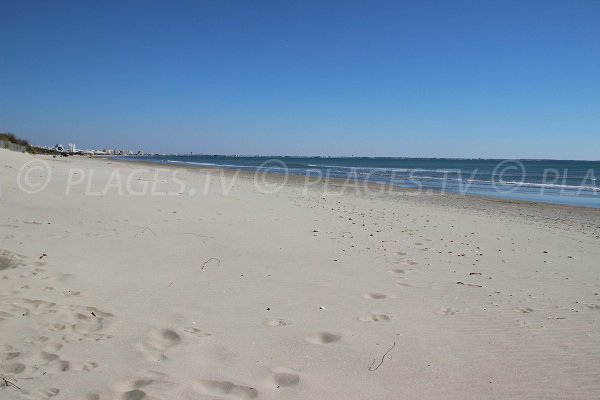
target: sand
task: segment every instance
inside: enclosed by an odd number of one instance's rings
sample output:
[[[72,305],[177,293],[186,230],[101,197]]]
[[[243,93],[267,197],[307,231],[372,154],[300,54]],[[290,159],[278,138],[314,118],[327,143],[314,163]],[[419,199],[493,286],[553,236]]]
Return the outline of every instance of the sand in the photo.
[[[155,174],[152,166],[78,157],[61,158],[37,157],[0,149],[0,399],[388,399],[600,399],[600,210],[584,209],[400,191],[377,193],[338,183],[304,186],[302,178],[268,177],[264,183],[275,193],[260,191],[253,176],[217,170],[175,168]],[[24,193],[39,187],[49,170],[52,179],[37,193]]]

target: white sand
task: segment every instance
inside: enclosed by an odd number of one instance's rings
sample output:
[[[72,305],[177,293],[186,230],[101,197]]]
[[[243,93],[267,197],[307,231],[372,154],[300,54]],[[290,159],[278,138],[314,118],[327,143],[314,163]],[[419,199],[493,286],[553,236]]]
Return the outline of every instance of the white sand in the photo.
[[[151,172],[131,175],[133,169],[154,167],[83,158],[41,158],[0,150],[0,375],[13,384],[7,386],[0,380],[0,399],[400,399],[600,399],[600,211],[423,194],[356,194],[353,189],[324,195],[320,184],[305,190],[296,178],[275,194],[261,194],[251,176],[238,175],[228,194],[224,196],[217,170],[177,170],[182,188],[166,173],[158,177],[156,189],[184,191],[172,196],[119,194],[118,174],[134,186],[157,180]],[[40,194],[24,194],[16,183],[23,163],[42,159],[51,166],[52,180]],[[102,191],[108,181],[115,183],[104,195],[85,195],[88,177],[92,191]],[[70,181],[86,178],[67,193],[70,168],[82,169]],[[44,170],[31,170],[28,183],[38,182]],[[235,175],[224,172],[226,191]]]

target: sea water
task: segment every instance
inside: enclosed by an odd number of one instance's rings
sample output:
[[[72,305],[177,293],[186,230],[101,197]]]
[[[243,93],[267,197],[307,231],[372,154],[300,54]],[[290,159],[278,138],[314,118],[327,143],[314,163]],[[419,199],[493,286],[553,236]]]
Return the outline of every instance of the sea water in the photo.
[[[327,178],[336,178],[352,181],[360,181],[393,185],[397,187],[508,199],[600,208],[600,161],[538,160],[512,160],[478,159],[351,157],[267,157],[200,155],[154,155],[125,158],[168,164],[180,164],[192,167],[197,166],[234,169]]]

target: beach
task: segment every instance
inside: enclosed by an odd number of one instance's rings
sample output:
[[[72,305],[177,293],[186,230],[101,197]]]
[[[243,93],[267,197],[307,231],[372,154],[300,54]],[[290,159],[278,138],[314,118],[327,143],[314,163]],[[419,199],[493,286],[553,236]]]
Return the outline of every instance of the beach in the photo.
[[[0,397],[10,399],[471,399],[598,399],[600,395],[600,210],[402,190],[378,190],[376,185],[356,187],[339,181],[314,182],[298,177],[249,174],[228,170],[130,163],[101,158],[34,156],[0,149]]]

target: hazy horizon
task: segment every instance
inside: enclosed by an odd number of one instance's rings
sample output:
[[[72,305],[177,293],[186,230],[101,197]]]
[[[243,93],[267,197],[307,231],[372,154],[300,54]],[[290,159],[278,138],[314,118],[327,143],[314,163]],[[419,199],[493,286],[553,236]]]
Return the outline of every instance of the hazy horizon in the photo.
[[[600,2],[527,1],[498,3],[458,1],[382,2],[375,3],[321,2],[288,3],[271,1],[255,3],[179,1],[175,3],[152,1],[119,3],[3,1],[0,7],[0,90],[0,131],[9,131],[38,145],[75,143],[78,148],[120,148],[153,153],[425,158],[599,160],[600,141],[600,23]]]
[[[424,157],[402,156],[373,156],[351,155],[300,155],[278,154],[230,154],[208,153],[174,153],[152,152],[144,153],[141,157],[155,156],[190,156],[211,157],[264,158],[273,157],[307,159],[317,158],[334,159],[362,158],[369,159],[403,159],[426,160],[430,159],[443,160],[477,160],[498,161],[509,160],[532,161],[570,161],[593,162],[600,162],[600,159],[567,159],[545,158],[494,158],[472,157],[446,157],[442,156],[438,157],[422,156]],[[140,156],[135,153],[131,155],[122,155],[125,156]],[[129,149],[119,149],[122,150],[131,150]]]

